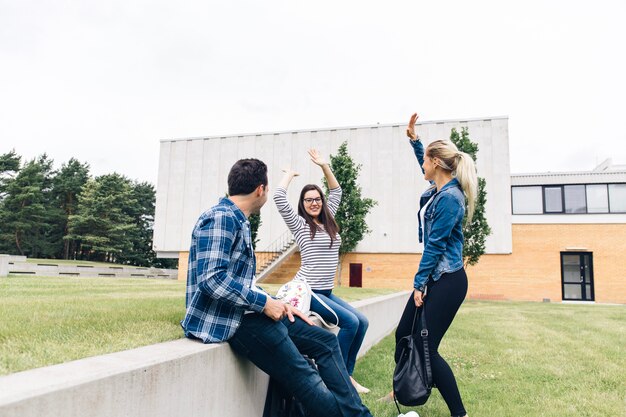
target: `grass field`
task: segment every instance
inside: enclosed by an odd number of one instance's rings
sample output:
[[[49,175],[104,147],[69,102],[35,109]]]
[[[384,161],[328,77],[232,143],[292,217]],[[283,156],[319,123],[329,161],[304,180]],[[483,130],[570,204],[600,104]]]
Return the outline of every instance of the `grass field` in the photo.
[[[463,306],[439,349],[455,372],[467,410],[472,417],[585,416],[626,417],[626,325],[626,306],[467,301]],[[95,355],[123,350],[182,337],[179,322],[184,312],[184,283],[166,280],[128,279],[47,278],[13,276],[0,279],[0,375]],[[373,391],[362,398],[376,417],[396,417],[395,405],[375,401],[390,391],[393,368],[393,335],[372,348],[357,364],[355,378]],[[435,388],[429,403],[416,409],[422,417],[448,416],[448,409]],[[337,288],[337,294],[350,300],[365,298],[390,292],[385,290]],[[269,285],[265,288],[273,294],[278,286]]]
[[[453,369],[469,416],[525,417],[529,416],[558,417],[569,416],[626,417],[626,306],[615,306],[471,301],[464,304],[441,345],[440,352]],[[394,404],[382,404],[375,400],[390,392],[393,369],[394,340],[392,335],[373,348],[356,366],[355,378],[373,391],[362,398],[376,417],[394,417],[398,414]],[[422,417],[451,415],[438,392],[435,388],[426,406],[414,408]],[[403,413],[412,408],[402,407]]]
[[[183,336],[179,323],[184,314],[185,292],[185,283],[167,280],[95,278],[9,276],[0,280],[0,375],[96,355],[124,350],[179,338]],[[349,288],[337,288],[335,293],[350,301],[392,292],[394,290],[380,290]],[[275,293],[279,285],[263,285],[268,292]]]

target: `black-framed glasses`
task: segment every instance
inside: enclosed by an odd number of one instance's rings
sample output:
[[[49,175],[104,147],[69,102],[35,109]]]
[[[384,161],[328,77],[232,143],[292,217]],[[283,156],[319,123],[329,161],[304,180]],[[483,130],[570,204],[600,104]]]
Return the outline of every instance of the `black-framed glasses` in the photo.
[[[311,204],[314,202],[317,204],[321,204],[322,202],[322,198],[318,197],[319,198],[304,198],[303,201],[307,204]]]

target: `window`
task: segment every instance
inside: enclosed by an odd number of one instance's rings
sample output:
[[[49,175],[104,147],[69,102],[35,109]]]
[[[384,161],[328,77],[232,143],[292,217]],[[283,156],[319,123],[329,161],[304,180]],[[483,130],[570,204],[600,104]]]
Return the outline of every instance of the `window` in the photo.
[[[587,207],[587,213],[608,213],[609,209],[608,204],[608,192],[606,184],[595,184],[591,185],[586,185]]]
[[[571,214],[626,213],[626,183],[614,183],[612,184],[593,184],[526,186],[515,186],[511,187],[512,197],[512,206],[513,214]]]
[[[547,187],[547,185],[544,189],[545,207],[545,213],[563,213],[563,206],[562,189],[560,186],[556,187]]]
[[[512,187],[512,198],[513,214],[542,214],[543,212],[542,190],[541,186],[533,186],[529,187]]]
[[[565,209],[565,213],[587,213],[585,190],[585,185],[564,185]]]
[[[626,184],[608,184],[609,198],[609,205],[611,213],[622,213],[626,212]]]
[[[591,252],[561,252],[562,299],[565,300],[594,301],[593,255]]]

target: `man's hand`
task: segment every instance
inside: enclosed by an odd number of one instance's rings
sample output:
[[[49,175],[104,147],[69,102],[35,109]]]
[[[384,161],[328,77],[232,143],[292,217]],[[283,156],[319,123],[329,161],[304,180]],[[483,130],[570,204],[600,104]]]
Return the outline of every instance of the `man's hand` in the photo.
[[[289,304],[285,304],[287,316],[290,322],[294,322],[295,320],[294,316],[296,316],[300,318],[305,322],[310,325],[314,326],[316,324],[310,320],[308,316],[304,314],[299,310]]]
[[[418,307],[422,306],[423,302],[423,293],[420,291],[416,289],[414,291],[414,300],[416,307]]]
[[[266,303],[262,312],[267,316],[273,320],[278,321],[282,319],[286,313],[286,306],[283,302],[274,299],[268,296]]]
[[[419,116],[415,113],[411,116],[406,132],[407,136],[413,141],[417,140],[417,136],[415,132],[415,123]]]

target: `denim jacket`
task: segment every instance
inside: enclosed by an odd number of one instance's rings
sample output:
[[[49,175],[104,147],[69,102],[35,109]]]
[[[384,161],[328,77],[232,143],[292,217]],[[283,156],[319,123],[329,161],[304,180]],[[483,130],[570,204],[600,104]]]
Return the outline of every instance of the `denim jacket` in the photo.
[[[436,281],[445,273],[455,272],[463,267],[463,244],[464,240],[462,228],[465,211],[465,196],[457,179],[455,177],[438,191],[431,181],[432,186],[423,193],[420,198],[420,209],[432,198],[424,214],[424,225],[422,225],[418,212],[419,234],[419,241],[424,243],[424,249],[417,273],[414,279],[414,287],[422,292],[429,278]],[[410,141],[421,169],[424,159],[424,149],[421,141]]]

